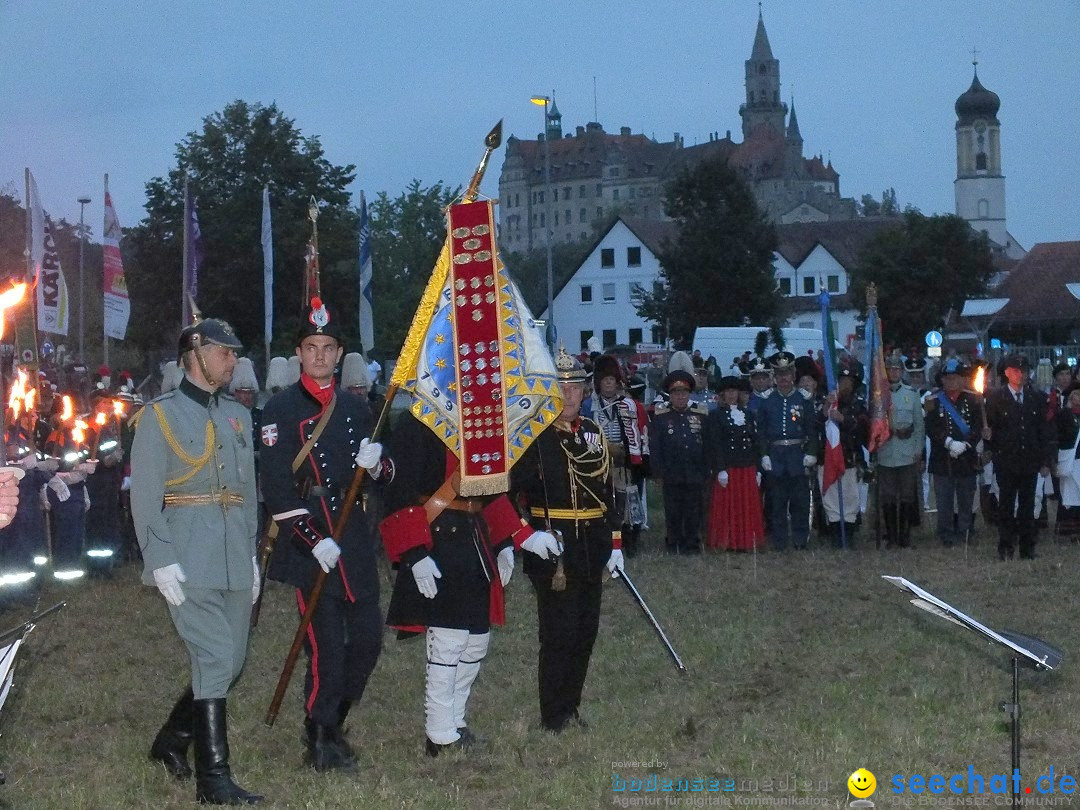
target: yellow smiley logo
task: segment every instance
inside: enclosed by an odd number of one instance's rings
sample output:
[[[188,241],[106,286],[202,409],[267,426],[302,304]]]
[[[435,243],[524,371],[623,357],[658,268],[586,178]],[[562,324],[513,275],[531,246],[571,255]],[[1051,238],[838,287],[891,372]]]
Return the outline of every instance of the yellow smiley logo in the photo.
[[[876,788],[876,780],[874,775],[868,770],[864,768],[859,768],[849,776],[847,783],[850,792],[857,798],[866,798],[872,795]]]

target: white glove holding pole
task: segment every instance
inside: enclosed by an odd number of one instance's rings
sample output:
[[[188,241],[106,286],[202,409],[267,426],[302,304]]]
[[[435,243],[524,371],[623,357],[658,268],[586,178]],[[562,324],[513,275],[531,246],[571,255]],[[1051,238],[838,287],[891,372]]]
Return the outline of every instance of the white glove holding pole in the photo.
[[[356,465],[367,470],[373,477],[377,477],[377,471],[379,468],[382,455],[382,444],[377,442],[372,442],[366,438],[361,441],[359,450],[355,458]]]
[[[613,549],[606,564],[609,573],[613,578],[618,576],[622,573],[624,559],[622,549]]]
[[[122,481],[121,488],[121,492],[126,492],[130,491],[131,485],[131,476],[124,476]]]
[[[545,560],[549,559],[549,556],[556,557],[562,553],[562,549],[561,545],[553,534],[543,531],[536,531],[522,543],[522,549],[536,555]]]
[[[326,537],[312,548],[312,554],[316,559],[323,571],[327,573],[336,566],[341,553],[340,547],[332,538]]]
[[[814,467],[817,463],[817,459],[815,455],[806,454],[803,458],[803,466],[806,468]]]
[[[419,592],[428,599],[432,599],[437,595],[438,589],[436,579],[441,578],[441,573],[433,558],[426,556],[412,566],[411,570]]]
[[[501,583],[505,587],[511,579],[514,569],[515,560],[514,559],[514,551],[512,547],[508,547],[500,551],[497,557],[497,562]]]
[[[772,472],[772,467],[771,458],[767,455],[762,457],[761,462],[761,468],[766,472]]]
[[[252,605],[254,605],[258,600],[261,588],[260,583],[260,572],[259,570],[257,556],[252,557],[254,576],[252,590]]]
[[[169,604],[179,607],[186,599],[180,584],[186,581],[186,576],[178,562],[153,570],[153,576],[156,586]]]
[[[62,503],[67,501],[70,497],[70,490],[66,483],[57,476],[55,476],[47,482],[47,487],[55,493],[58,501]]]
[[[717,473],[717,481],[721,487],[726,488],[729,483],[729,475],[725,469]]]

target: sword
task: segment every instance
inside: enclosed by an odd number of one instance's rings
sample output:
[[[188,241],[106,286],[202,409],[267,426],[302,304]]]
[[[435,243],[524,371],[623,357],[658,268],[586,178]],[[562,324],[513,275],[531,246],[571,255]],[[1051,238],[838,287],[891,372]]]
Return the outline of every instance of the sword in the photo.
[[[632,596],[657,634],[661,642],[672,659],[678,671],[684,674],[688,672],[680,657],[672,645],[656,618],[631,580],[624,569],[619,568],[616,576],[623,581]]]

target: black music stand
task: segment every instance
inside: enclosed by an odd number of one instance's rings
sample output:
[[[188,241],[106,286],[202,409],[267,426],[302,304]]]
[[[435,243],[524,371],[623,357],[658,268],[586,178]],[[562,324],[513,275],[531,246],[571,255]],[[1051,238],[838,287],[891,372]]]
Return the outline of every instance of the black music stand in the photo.
[[[882,575],[883,579],[914,596],[910,601],[917,607],[966,628],[973,630],[1009,651],[1012,661],[1012,701],[1000,703],[1000,707],[1009,717],[1011,729],[1011,760],[1013,772],[1018,772],[1020,767],[1020,730],[1019,667],[1021,663],[1036,671],[1056,669],[1063,658],[1063,652],[1049,644],[1033,636],[1011,631],[995,631],[946,603],[903,577]],[[1018,786],[1009,774],[1012,787],[1013,806],[1019,806]]]

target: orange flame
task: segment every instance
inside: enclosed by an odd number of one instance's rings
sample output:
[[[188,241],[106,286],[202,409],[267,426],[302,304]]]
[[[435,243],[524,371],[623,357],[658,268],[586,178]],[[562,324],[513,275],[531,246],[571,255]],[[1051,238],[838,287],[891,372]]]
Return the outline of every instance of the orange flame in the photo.
[[[27,288],[27,282],[21,282],[14,285],[9,289],[0,294],[0,337],[3,336],[4,319],[3,315],[5,310],[16,305],[24,298]]]
[[[981,395],[984,393],[985,385],[985,366],[979,366],[974,377],[974,390]]]
[[[118,418],[123,416],[125,412],[125,403],[121,400],[113,400],[113,411],[114,415]]]
[[[64,395],[62,398],[63,410],[62,408],[61,419],[64,423],[70,421],[74,415],[72,398],[68,395]]]
[[[21,412],[28,397],[27,392],[27,384],[28,376],[25,370],[19,369],[17,380],[12,384],[9,396],[8,406],[11,410],[14,419],[18,419]],[[33,388],[26,407],[28,411],[32,409],[32,398]]]
[[[94,421],[99,428],[104,426],[106,424],[107,418],[106,414],[103,412],[99,412],[96,416]]]
[[[72,438],[76,443],[77,445],[85,443],[85,432],[88,426],[85,421],[77,419],[74,423],[74,426],[71,433]]]

